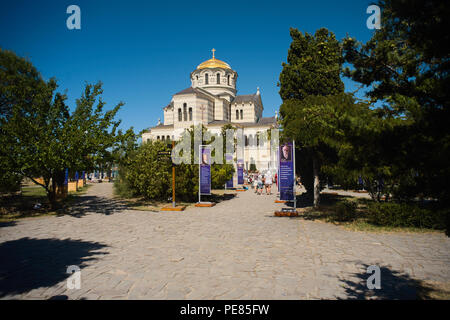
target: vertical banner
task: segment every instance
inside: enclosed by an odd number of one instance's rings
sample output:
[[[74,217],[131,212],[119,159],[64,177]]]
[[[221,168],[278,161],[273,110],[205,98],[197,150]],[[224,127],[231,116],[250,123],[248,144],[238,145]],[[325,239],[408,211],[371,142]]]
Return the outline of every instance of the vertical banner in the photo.
[[[207,146],[201,146],[200,169],[200,194],[205,195],[210,195],[211,193],[211,149]]]
[[[233,188],[233,178],[234,174],[226,183],[226,188]],[[233,155],[231,154],[226,154],[225,157],[226,163],[228,163],[232,161],[233,159]]]
[[[65,169],[65,172],[64,185],[68,185],[69,178],[69,174],[68,169]]]
[[[277,177],[276,181],[277,187],[277,191],[280,192],[280,186],[279,179],[280,175],[279,154],[279,148],[277,148],[276,153],[276,160],[278,165],[277,166]]]
[[[75,180],[78,181],[79,179],[79,175],[77,170],[75,173]]]
[[[237,162],[237,175],[238,179],[237,184],[244,184],[243,170],[244,164],[242,159],[238,159]]]
[[[293,143],[291,142],[280,145],[279,156],[279,180],[280,200],[291,201],[295,200],[294,197],[294,172],[293,149]]]

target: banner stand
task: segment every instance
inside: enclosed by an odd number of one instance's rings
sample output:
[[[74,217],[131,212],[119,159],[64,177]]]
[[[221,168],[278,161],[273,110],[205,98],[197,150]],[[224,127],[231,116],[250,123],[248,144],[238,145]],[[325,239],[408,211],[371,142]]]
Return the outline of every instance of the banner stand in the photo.
[[[201,200],[202,190],[201,192],[202,183],[201,185],[202,179],[202,174],[201,167],[202,169],[203,150],[205,150],[201,147],[209,147],[209,145],[199,145],[199,154],[198,152],[199,158],[199,186],[198,191],[199,201],[194,205],[197,207],[211,207],[215,205],[215,203],[213,202],[202,202]],[[208,160],[209,164],[208,162],[209,169],[210,170],[211,162],[211,155],[209,152]],[[209,193],[202,193],[205,195],[210,195],[211,182],[209,181],[209,189]],[[209,170],[209,180],[210,180],[210,172]]]
[[[243,168],[244,166],[243,159],[237,159],[237,184],[236,191],[241,191],[239,192],[247,191],[247,189],[242,185],[244,185]]]
[[[277,183],[276,181],[277,187],[277,193],[276,200],[274,200],[274,203],[286,203],[286,201],[284,200],[280,200],[280,168],[279,153],[279,149],[278,147],[277,154]]]
[[[291,200],[275,200],[276,203],[284,203],[291,202],[292,200],[294,207],[292,208],[282,208],[281,211],[275,211],[274,214],[276,216],[284,216],[293,217],[298,216],[297,208],[296,195],[295,163],[295,139],[292,143],[291,157],[293,171],[292,176],[293,174],[293,186],[292,184],[293,199]],[[281,190],[280,186],[281,180],[281,169],[280,160],[278,161],[279,167],[278,182],[280,193],[280,199],[281,197]],[[279,159],[281,157],[280,153],[279,155]]]

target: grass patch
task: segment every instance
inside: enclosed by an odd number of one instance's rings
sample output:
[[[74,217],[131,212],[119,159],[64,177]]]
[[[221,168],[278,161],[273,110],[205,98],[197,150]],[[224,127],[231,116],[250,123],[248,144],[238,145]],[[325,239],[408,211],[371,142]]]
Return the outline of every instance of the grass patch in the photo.
[[[435,223],[434,220],[438,221],[442,220],[437,213],[430,208],[422,209],[413,205],[397,205],[394,203],[380,203],[376,204],[370,199],[359,198],[327,194],[322,196],[320,208],[307,207],[303,209],[302,218],[308,220],[317,220],[342,226],[352,231],[373,232],[381,232],[388,233],[393,232],[416,233],[441,233],[445,231],[442,223]],[[383,220],[373,218],[378,212],[373,210],[372,208],[383,207],[382,213],[386,216],[392,215],[394,216]],[[425,221],[428,227],[414,225],[415,220],[419,221],[418,225]],[[417,215],[421,218],[420,220],[416,219]],[[428,214],[431,216],[428,220]],[[423,219],[424,215],[427,219]],[[378,223],[382,221],[385,223]]]
[[[60,215],[64,208],[71,205],[77,197],[86,193],[90,186],[91,185],[86,185],[77,192],[70,192],[66,198],[60,200],[61,209],[55,210],[51,210],[45,189],[40,186],[23,186],[21,194],[2,196],[0,199],[0,222],[10,222],[19,219],[37,217]],[[35,204],[40,204],[40,208],[35,208]]]
[[[418,288],[417,293],[418,299],[425,300],[450,300],[450,283],[441,283],[426,281],[421,281],[421,286]]]

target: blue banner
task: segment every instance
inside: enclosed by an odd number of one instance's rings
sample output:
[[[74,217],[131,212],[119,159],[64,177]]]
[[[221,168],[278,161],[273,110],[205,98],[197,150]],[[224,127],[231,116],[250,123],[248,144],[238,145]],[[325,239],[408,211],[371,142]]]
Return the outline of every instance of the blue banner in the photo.
[[[294,174],[293,151],[293,146],[292,142],[281,144],[279,152],[279,180],[280,200],[290,201],[294,201]]]
[[[79,175],[77,170],[75,173],[75,180],[78,181],[79,179]]]
[[[226,182],[226,188],[233,188],[233,176],[232,176],[229,181]],[[227,163],[231,162],[233,159],[233,155],[227,154],[225,155],[226,163]]]
[[[237,183],[242,185],[243,183],[244,185],[243,168],[243,160],[239,160],[238,158],[237,165],[237,175],[238,179]]]
[[[202,146],[201,153],[200,174],[200,194],[206,195],[210,195],[211,193],[211,169],[210,165],[211,157],[211,150],[208,148],[203,148]]]
[[[69,178],[69,174],[68,169],[65,169],[65,174],[64,185],[68,185]]]

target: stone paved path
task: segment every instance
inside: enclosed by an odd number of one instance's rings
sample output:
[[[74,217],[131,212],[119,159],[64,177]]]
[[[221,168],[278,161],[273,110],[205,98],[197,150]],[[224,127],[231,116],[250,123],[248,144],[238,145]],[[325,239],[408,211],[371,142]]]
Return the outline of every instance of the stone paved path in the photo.
[[[0,299],[46,299],[66,296],[70,299],[309,299],[389,298],[393,299],[414,298],[417,279],[450,284],[450,239],[441,234],[382,234],[355,232],[330,224],[296,218],[273,217],[273,211],[282,205],[274,203],[275,196],[259,196],[250,191],[238,193],[235,199],[222,202],[211,208],[192,208],[180,213],[162,213],[128,210],[115,200],[111,199],[112,184],[102,183],[91,187],[71,216],[31,218],[14,223],[0,225]],[[369,265],[381,266],[381,290],[366,289],[366,270]],[[78,265],[81,269],[81,289],[67,289],[68,265]]]

